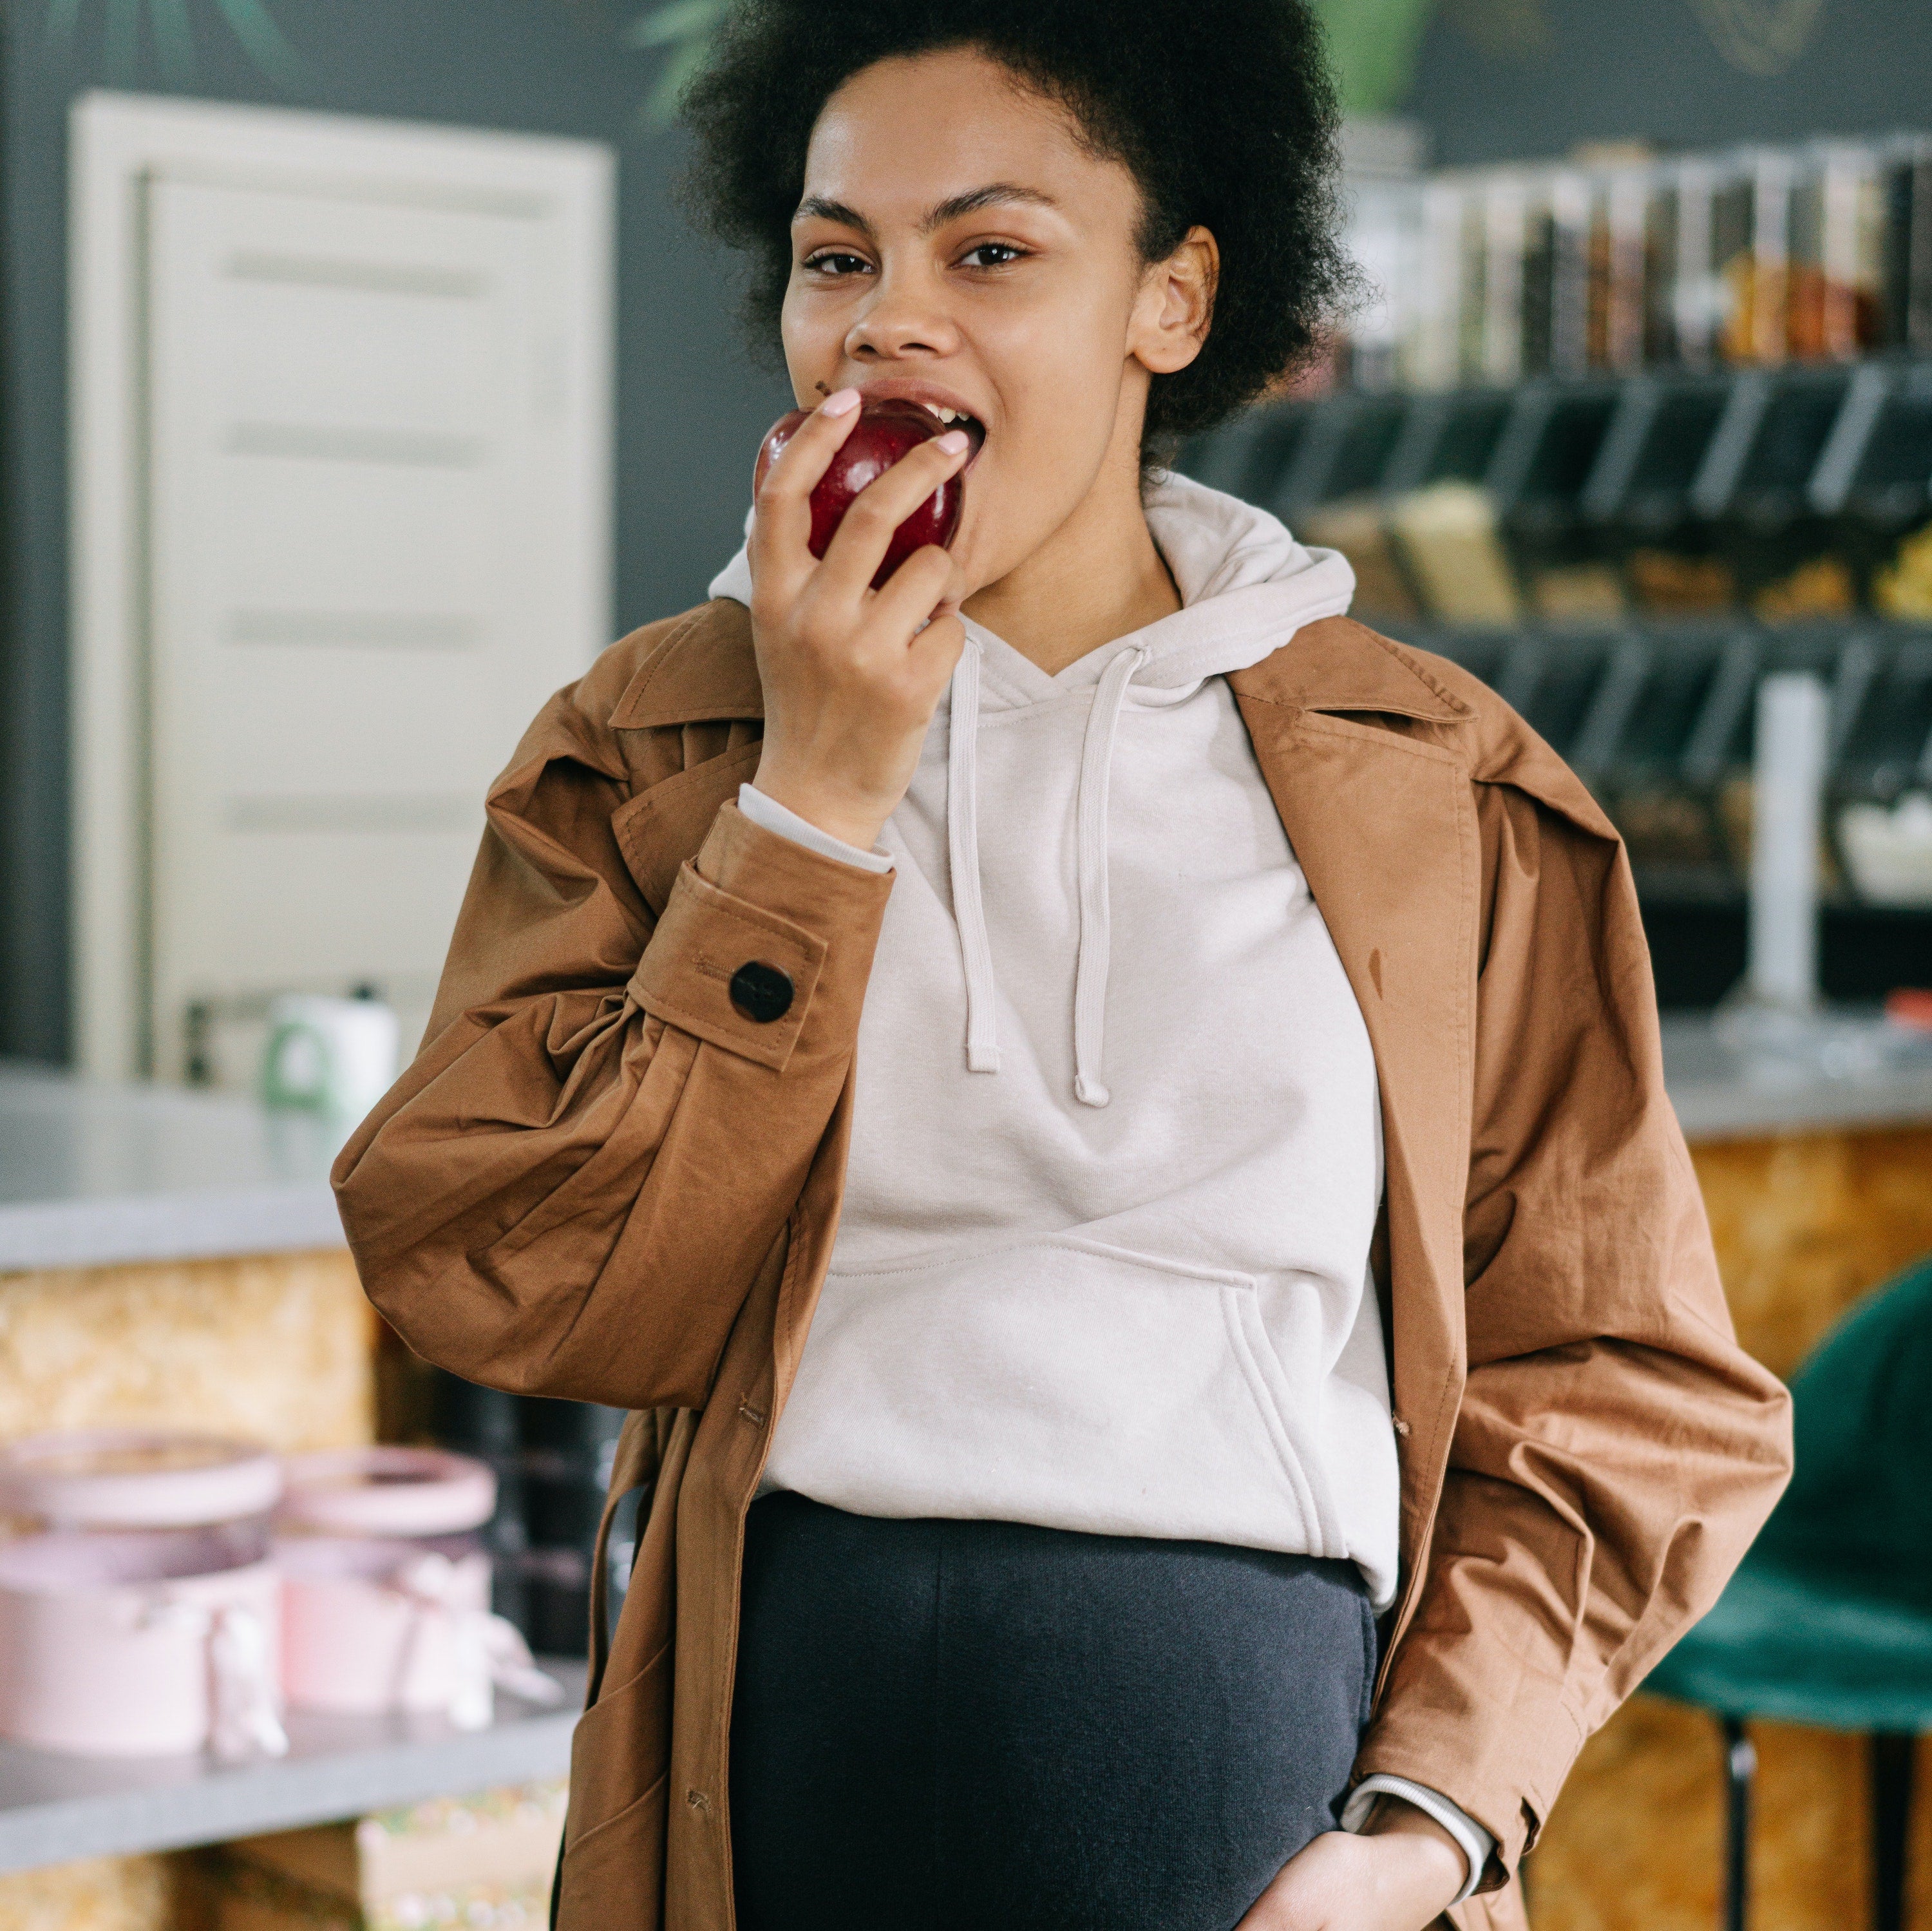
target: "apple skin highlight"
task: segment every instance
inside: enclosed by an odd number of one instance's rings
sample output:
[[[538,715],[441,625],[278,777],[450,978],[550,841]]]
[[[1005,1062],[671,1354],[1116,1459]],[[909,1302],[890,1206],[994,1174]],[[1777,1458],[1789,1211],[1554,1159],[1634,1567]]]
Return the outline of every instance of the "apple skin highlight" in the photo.
[[[945,431],[946,425],[922,405],[899,398],[863,403],[856,422],[811,495],[812,528],[808,545],[813,556],[822,558],[845,514],[858,494],[911,449]],[[948,548],[956,533],[963,504],[963,476],[950,476],[896,529],[871,587],[880,588],[908,555],[930,544]],[[794,410],[768,431],[759,452],[754,476],[754,493],[780,452],[811,413]]]

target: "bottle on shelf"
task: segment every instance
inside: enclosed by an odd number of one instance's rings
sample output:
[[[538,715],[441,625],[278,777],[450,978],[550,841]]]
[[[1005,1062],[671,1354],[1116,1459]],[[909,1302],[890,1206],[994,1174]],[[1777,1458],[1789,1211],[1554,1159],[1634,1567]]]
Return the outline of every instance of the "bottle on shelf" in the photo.
[[[1932,354],[1932,135],[1917,132],[1879,140],[1838,138],[1652,159],[1632,143],[1582,148],[1568,161],[1443,170],[1424,177],[1364,182],[1355,194],[1349,243],[1376,293],[1360,315],[1351,365],[1360,387],[1432,389],[1637,369],[1778,367],[1786,362],[1846,361],[1881,351]]]
[[[1882,149],[1884,221],[1882,283],[1882,342],[1888,348],[1918,355],[1932,354],[1932,134],[1910,134],[1894,137]]]

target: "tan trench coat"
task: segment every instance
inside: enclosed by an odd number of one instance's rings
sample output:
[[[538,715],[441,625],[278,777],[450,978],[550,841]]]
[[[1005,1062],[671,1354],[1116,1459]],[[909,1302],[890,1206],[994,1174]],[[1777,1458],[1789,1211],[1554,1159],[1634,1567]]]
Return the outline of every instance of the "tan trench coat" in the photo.
[[[651,1485],[634,1581],[577,1734],[560,1907],[564,1931],[728,1931],[732,1918],[727,1758],[743,1519],[799,1358],[837,1224],[848,1138],[853,1045],[890,879],[841,865],[754,827],[730,802],[756,767],[762,701],[746,611],[718,601],[628,637],[543,710],[499,782],[428,1037],[416,1062],[344,1151],[334,1175],[345,1224],[370,1296],[420,1355],[481,1383],[630,1408],[614,1489]],[[1381,1078],[1388,1181],[1376,1271],[1385,1298],[1401,1473],[1401,1592],[1358,1774],[1390,1770],[1445,1791],[1497,1837],[1486,1890],[1451,1914],[1465,1931],[1522,1923],[1515,1872],[1584,1740],[1715,1596],[1779,1493],[1790,1466],[1787,1397],[1735,1344],[1688,1157],[1663,1088],[1648,961],[1626,859],[1612,827],[1564,764],[1495,695],[1462,671],[1338,618],[1310,625],[1232,683],[1274,800],[1364,1013]],[[760,1025],[733,1007],[727,983],[753,959],[782,967],[797,988],[789,1012]]]

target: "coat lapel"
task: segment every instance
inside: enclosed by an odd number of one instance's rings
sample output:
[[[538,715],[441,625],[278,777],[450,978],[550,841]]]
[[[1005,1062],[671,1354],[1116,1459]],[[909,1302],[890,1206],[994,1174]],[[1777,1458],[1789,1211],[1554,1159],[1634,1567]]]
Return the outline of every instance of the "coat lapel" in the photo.
[[[1421,1569],[1421,1545],[1438,1497],[1465,1377],[1462,1233],[1469,1143],[1480,873],[1478,827],[1467,763],[1452,746],[1472,713],[1404,652],[1352,622],[1335,619],[1308,626],[1270,659],[1230,678],[1271,795],[1364,1013],[1378,1067],[1384,1133],[1394,1389],[1402,1467],[1402,1548],[1405,1581],[1398,1624],[1407,1622]],[[1416,729],[1374,719],[1414,720]]]

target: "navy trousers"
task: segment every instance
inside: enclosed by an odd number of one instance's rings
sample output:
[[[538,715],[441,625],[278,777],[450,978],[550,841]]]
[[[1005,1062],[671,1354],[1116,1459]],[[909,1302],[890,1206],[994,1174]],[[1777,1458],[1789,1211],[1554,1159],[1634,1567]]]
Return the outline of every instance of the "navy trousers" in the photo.
[[[1211,1545],[1090,1535],[998,1522],[864,1518],[784,1493],[760,1499],[749,1513],[730,1757],[731,1833],[741,1931],[1230,1931],[1290,1856],[1336,1823],[1372,1688],[1376,1635],[1369,1602],[1354,1564]]]

